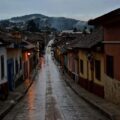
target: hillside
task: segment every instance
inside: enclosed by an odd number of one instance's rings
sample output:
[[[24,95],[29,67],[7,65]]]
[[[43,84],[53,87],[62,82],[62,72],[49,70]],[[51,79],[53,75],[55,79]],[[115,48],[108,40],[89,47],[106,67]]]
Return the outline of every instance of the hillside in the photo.
[[[69,18],[61,17],[50,17],[40,14],[29,14],[31,15],[27,15],[18,17],[14,17],[10,19],[6,20],[4,20],[0,21],[0,26],[5,27],[10,27],[15,25],[19,27],[25,28],[28,21],[30,20],[34,20],[34,22],[38,25],[40,29],[42,29],[46,27],[54,28],[60,31],[63,30],[70,30],[76,27],[76,28],[82,30],[86,25],[87,27],[87,23],[83,21],[73,19]]]

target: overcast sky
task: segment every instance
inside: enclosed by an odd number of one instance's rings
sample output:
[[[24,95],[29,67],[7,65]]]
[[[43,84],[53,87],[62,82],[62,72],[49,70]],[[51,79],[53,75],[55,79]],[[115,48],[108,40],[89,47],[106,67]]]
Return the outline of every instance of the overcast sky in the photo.
[[[65,17],[74,18],[82,20],[86,20],[97,17],[104,14],[105,13],[109,12],[115,9],[120,8],[120,0],[0,0],[0,19],[4,19],[13,17],[14,16],[19,16],[27,14],[36,13],[38,13],[50,16],[61,16]]]

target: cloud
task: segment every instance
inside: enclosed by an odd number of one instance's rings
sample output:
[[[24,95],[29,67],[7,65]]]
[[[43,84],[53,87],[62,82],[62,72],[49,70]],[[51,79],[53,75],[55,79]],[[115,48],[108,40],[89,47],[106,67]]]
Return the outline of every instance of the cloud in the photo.
[[[120,7],[120,1],[118,0],[0,0],[0,18],[7,18],[12,16],[16,16],[33,13],[38,13],[45,14],[51,16],[64,16],[77,18],[86,19],[84,20],[91,18],[92,16],[92,18],[103,14],[119,7]]]

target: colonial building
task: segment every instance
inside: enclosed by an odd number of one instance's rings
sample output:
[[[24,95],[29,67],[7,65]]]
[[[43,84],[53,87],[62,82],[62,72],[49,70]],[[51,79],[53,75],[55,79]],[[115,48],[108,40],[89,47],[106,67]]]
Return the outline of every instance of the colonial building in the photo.
[[[28,33],[22,33],[14,31],[11,32],[0,32],[0,99],[6,99],[8,95],[9,91],[15,91],[15,88],[19,86],[20,84],[24,82],[24,80],[30,78],[32,74],[35,70],[37,65],[38,64],[42,46],[40,45],[44,43],[44,38],[41,34],[37,33],[32,33],[26,32]]]
[[[99,17],[94,19],[90,21],[89,20],[89,24],[91,24],[97,26],[102,26],[104,30],[104,42],[103,40],[104,46],[104,54],[105,52],[104,61],[105,66],[104,69],[104,80],[105,88],[104,86],[105,94],[105,98],[115,103],[120,103],[120,69],[119,65],[120,59],[120,8],[111,12]]]
[[[72,60],[73,58],[72,62],[74,78],[76,79],[76,77],[80,85],[89,91],[99,96],[104,97],[104,83],[103,78],[104,62],[104,51],[102,43],[103,39],[103,32],[101,28],[98,28],[96,29],[90,33],[84,33],[75,40],[73,41],[75,42],[70,44],[72,52],[73,50]]]

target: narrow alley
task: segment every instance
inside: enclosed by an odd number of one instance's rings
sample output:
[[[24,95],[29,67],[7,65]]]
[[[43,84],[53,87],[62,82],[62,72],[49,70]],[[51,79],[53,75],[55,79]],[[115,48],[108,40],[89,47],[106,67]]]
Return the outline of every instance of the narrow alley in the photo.
[[[48,49],[46,50],[46,54],[42,59],[42,64],[41,69],[38,70],[38,73],[35,80],[33,84],[29,90],[27,94],[11,111],[5,116],[4,120],[108,120],[105,116],[98,111],[87,103],[73,92],[63,79],[61,74],[60,74],[58,66],[56,62],[52,59],[50,49]]]

